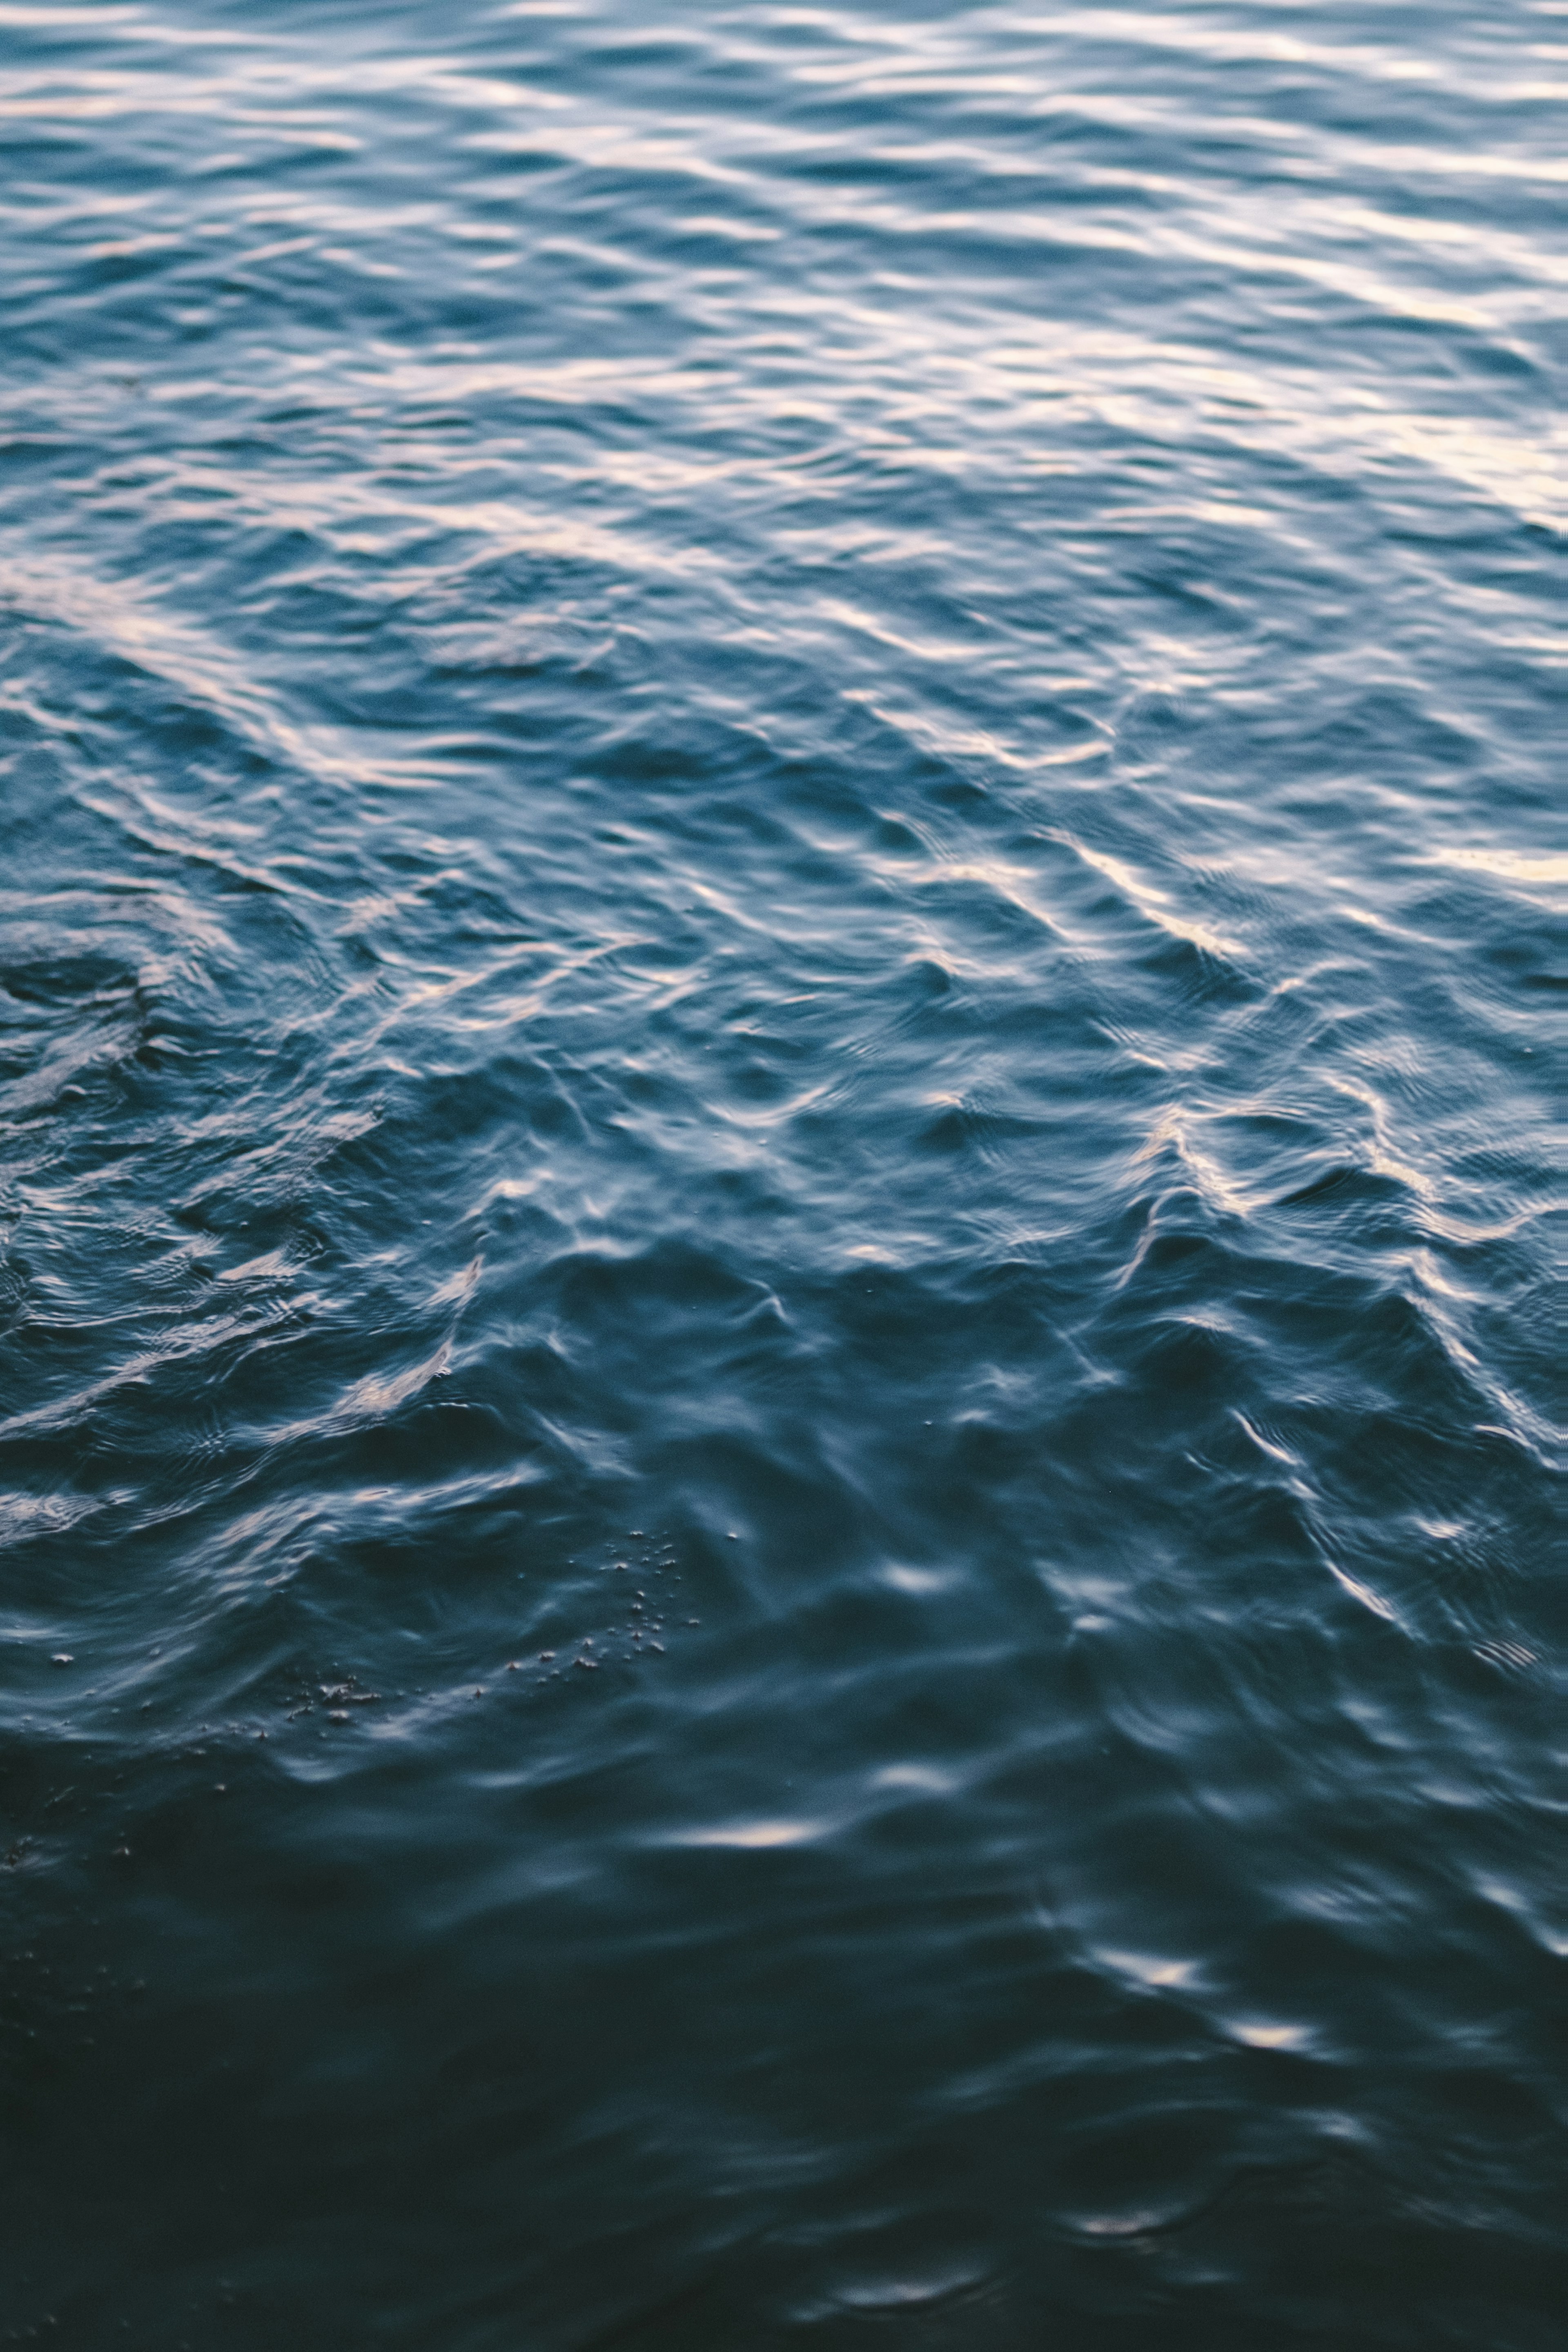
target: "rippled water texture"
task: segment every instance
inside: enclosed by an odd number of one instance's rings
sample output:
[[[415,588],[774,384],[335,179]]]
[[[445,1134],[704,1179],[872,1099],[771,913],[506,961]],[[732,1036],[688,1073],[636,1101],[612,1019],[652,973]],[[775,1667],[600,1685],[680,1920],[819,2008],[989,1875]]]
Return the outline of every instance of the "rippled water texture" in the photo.
[[[1552,1556],[1551,986],[1567,867],[1549,812],[1562,757],[1568,13],[1558,0],[1120,6],[473,5],[1,5],[0,1661],[0,2327],[98,2352],[1557,2352],[1568,2292],[1564,1592]]]

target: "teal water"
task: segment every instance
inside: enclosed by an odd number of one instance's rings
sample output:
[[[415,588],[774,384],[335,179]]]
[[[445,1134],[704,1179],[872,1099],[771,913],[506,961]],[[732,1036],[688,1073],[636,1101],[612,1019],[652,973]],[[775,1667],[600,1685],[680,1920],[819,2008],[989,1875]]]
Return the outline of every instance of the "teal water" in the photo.
[[[1553,1270],[1562,949],[1568,14],[1551,5],[0,5],[0,2338],[136,2352],[1556,2352],[1568,2301],[1568,1853]]]

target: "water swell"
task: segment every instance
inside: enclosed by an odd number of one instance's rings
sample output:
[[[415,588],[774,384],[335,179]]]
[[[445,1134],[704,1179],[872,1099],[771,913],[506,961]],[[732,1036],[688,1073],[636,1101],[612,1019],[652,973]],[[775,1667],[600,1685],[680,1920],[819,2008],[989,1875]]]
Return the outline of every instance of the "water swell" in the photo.
[[[1560,63],[1541,9],[920,8],[456,9],[160,5],[0,9],[9,376],[0,413],[0,1517],[8,2272],[16,2322],[107,2346],[215,2324],[228,2343],[591,2346],[1472,2345],[1544,2352],[1562,2305],[1559,1786],[1551,1035],[1564,871],[1556,840]]]

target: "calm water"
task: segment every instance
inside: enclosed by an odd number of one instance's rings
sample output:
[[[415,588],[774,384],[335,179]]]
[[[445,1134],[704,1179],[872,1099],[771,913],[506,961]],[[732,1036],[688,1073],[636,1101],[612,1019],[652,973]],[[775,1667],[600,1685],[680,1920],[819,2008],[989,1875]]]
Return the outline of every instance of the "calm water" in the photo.
[[[1557,0],[819,5],[9,0],[1,7],[0,1655],[0,2333],[132,2352],[1556,2352],[1568,2286],[1564,1593],[1552,1547],[1551,989],[1568,865],[1550,812],[1563,745],[1568,10]]]

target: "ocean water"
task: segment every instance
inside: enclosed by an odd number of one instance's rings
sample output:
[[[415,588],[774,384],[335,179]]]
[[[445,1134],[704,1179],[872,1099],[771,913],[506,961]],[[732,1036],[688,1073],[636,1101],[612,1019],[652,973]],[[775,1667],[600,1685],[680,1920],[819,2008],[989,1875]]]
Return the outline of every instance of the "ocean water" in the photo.
[[[0,2338],[136,2352],[1557,2352],[1568,2298],[1568,1803],[1552,1296],[1553,980],[1562,978],[1568,12],[1560,0],[940,5],[6,0],[0,7]]]

